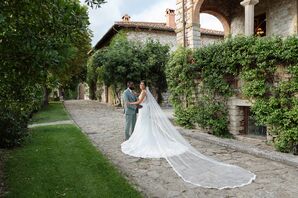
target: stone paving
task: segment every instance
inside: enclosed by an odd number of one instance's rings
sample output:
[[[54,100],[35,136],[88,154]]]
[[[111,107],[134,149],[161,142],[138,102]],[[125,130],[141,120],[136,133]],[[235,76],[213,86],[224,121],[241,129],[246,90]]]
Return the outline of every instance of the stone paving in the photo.
[[[254,141],[250,138],[245,138],[245,139],[241,141],[237,140],[240,136],[235,139],[229,139],[219,138],[215,136],[202,132],[198,130],[191,130],[184,129],[180,130],[180,131],[183,135],[188,136],[191,138],[197,139],[200,141],[208,142],[212,144],[216,144],[220,146],[222,146],[245,153],[272,160],[279,162],[281,162],[288,165],[294,166],[298,169],[298,156],[296,156],[291,153],[284,153],[276,151],[275,151],[273,147],[265,144],[265,142],[260,143],[257,139],[253,142]],[[247,142],[250,141],[250,143]]]
[[[124,115],[119,111],[114,110],[113,108],[95,101],[65,101],[65,105],[76,124],[87,134],[96,147],[110,159],[115,165],[129,180],[133,184],[143,193],[145,197],[159,197],[163,198],[170,197],[204,198],[239,197],[248,198],[252,197],[269,198],[280,198],[278,197],[288,198],[297,197],[298,193],[298,169],[294,167],[262,158],[243,153],[224,147],[195,139],[194,138],[186,137],[195,148],[202,153],[224,162],[237,165],[247,169],[253,172],[257,175],[257,179],[251,184],[240,188],[219,190],[215,189],[207,189],[194,186],[185,182],[176,174],[165,160],[156,160],[130,157],[122,153],[120,149],[120,145],[124,139]]]
[[[45,126],[55,125],[64,124],[73,124],[73,121],[71,120],[65,120],[63,121],[48,122],[44,123],[34,124],[32,124],[28,126],[28,128],[32,128],[36,127]]]

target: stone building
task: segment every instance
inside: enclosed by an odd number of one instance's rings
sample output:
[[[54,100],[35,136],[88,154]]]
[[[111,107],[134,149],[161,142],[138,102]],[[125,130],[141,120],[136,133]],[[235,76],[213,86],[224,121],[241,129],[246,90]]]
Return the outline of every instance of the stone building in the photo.
[[[165,23],[149,22],[140,22],[132,21],[130,16],[126,15],[122,16],[122,21],[115,22],[112,26],[106,33],[97,43],[93,49],[88,53],[91,54],[95,51],[108,46],[111,41],[113,37],[117,35],[119,31],[125,31],[128,40],[136,41],[145,42],[149,39],[158,40],[162,44],[170,46],[171,51],[175,50],[177,46],[176,35],[175,29],[176,29],[175,15],[175,11],[167,8],[166,13]],[[224,36],[223,32],[201,28],[201,45],[205,46],[216,41],[223,40]],[[112,91],[105,87],[103,89],[103,93],[101,97],[103,102],[114,104],[118,102],[114,96]]]
[[[202,47],[203,34],[200,30],[200,13],[207,13],[217,17],[224,27],[224,35],[227,36],[243,35],[272,36],[283,36],[296,35],[298,32],[298,0],[176,0],[177,7],[176,10],[176,25],[177,41],[179,45],[192,48]],[[250,109],[251,103],[247,100],[241,98],[241,96],[233,96],[228,100],[229,110],[229,117],[230,123],[229,128],[230,132],[236,135],[241,134],[262,135],[266,136],[267,130],[265,126],[256,126],[254,121],[250,113]],[[241,88],[241,82],[234,79],[236,88]]]
[[[200,30],[200,13],[206,13],[217,17],[224,27],[224,32],[225,36],[242,34],[249,35],[257,34],[263,36],[270,36],[274,35],[285,36],[297,34],[298,30],[298,20],[297,16],[298,10],[298,0],[176,0],[177,7],[176,8],[176,24],[177,40],[178,44],[193,48],[201,46],[202,34]]]

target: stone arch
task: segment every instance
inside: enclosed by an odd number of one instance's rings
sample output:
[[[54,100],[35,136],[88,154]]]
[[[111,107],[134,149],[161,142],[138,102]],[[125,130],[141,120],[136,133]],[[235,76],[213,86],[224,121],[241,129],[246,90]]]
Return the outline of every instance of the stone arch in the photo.
[[[200,13],[204,13],[209,14],[214,16],[222,23],[224,30],[225,37],[226,35],[227,37],[230,33],[231,32],[230,21],[227,16],[215,7],[202,7],[203,3],[207,0],[195,0],[193,14],[193,19],[194,23],[200,23]]]
[[[176,22],[177,26],[176,30],[177,36],[177,43],[187,47],[194,48],[201,47],[200,23],[200,14],[201,12],[210,14],[217,18],[222,24],[224,28],[224,32],[226,36],[230,34],[231,30],[230,23],[231,16],[232,14],[230,9],[232,4],[234,4],[240,0],[180,0],[176,0],[177,10],[177,15]]]
[[[201,7],[205,0],[194,0],[193,15],[193,17],[192,17],[194,21],[196,21],[198,24],[200,20],[200,13]]]
[[[205,9],[199,13],[204,13],[209,14],[216,17],[222,24],[224,29],[224,35],[227,36],[229,35],[231,31],[230,24],[230,23],[226,16],[224,16],[221,12],[210,9],[206,9],[206,11]]]

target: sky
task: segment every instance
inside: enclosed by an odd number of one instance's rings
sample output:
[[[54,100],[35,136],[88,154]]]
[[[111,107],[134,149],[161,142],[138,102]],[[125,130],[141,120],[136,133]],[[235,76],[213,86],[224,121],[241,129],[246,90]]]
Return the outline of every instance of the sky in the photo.
[[[109,29],[113,25],[115,21],[121,21],[121,17],[126,14],[130,15],[132,21],[162,22],[165,22],[165,12],[167,8],[176,9],[176,0],[106,0],[106,3],[101,6],[101,8],[93,9],[89,7],[89,15],[90,25],[89,27],[93,33],[92,44],[93,47]],[[200,21],[202,28],[207,28],[217,30],[223,30],[222,26],[218,19],[213,16],[206,14],[201,14]],[[83,5],[85,0],[80,0]]]

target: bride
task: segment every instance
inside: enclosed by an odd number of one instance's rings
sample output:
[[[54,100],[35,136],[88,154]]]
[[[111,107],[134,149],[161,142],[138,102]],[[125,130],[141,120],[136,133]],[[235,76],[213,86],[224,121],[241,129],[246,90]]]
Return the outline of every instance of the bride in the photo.
[[[177,174],[186,182],[199,186],[207,188],[215,188],[219,189],[240,187],[251,183],[256,177],[256,175],[247,170],[237,166],[223,163],[215,160],[200,153],[188,143],[171,123],[158,104],[143,80],[140,84],[141,93],[137,102],[127,103],[136,105],[138,104],[142,105],[138,117],[133,134],[131,136],[128,140],[121,144],[122,152],[131,156],[145,158],[165,158]]]

